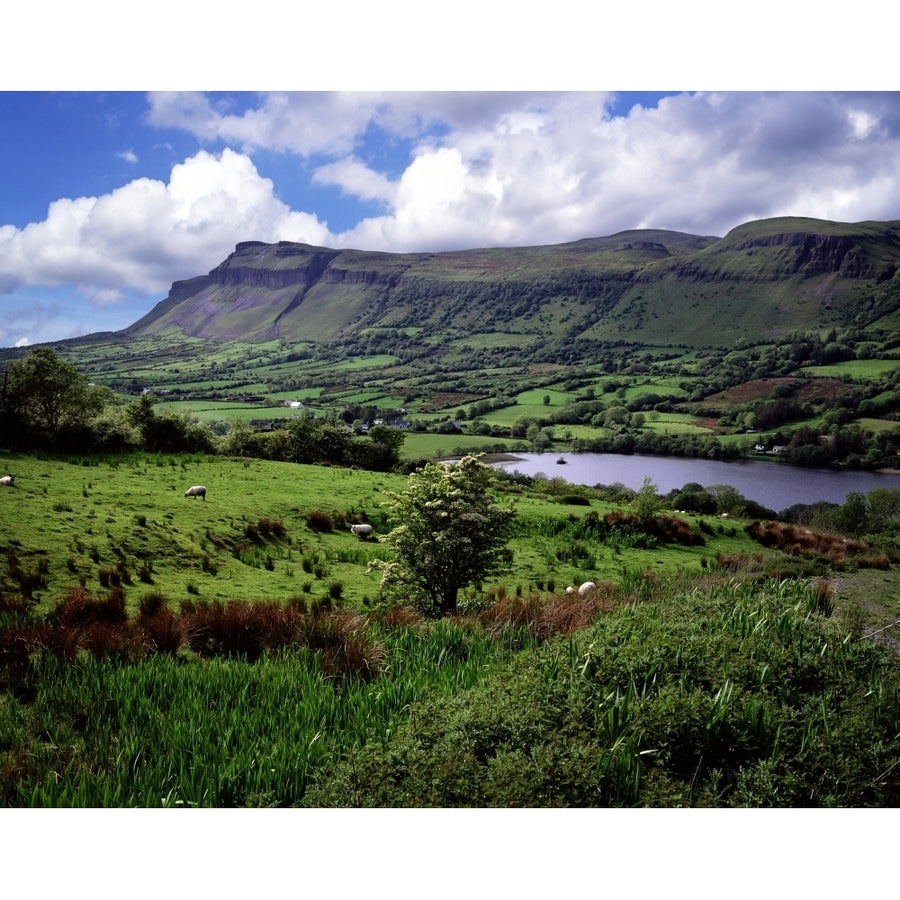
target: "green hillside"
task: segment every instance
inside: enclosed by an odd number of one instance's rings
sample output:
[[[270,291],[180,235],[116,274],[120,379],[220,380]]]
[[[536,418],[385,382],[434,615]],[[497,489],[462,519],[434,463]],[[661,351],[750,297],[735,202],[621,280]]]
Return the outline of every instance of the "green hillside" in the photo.
[[[795,330],[866,325],[894,312],[900,302],[900,282],[894,277],[900,252],[897,223],[837,223],[801,218],[780,218],[743,224],[721,239],[659,230],[638,230],[551,246],[401,254],[326,249],[302,244],[246,242],[207,275],[174,285],[170,297],[124,332],[123,338],[175,333],[216,340],[337,340],[376,329],[417,329],[436,338],[506,331],[561,344],[578,338],[710,346],[744,337],[758,340]]]

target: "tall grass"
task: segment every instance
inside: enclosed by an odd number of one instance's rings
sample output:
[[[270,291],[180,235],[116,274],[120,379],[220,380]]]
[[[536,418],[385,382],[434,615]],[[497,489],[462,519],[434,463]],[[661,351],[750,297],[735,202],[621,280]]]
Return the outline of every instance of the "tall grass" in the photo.
[[[690,583],[645,579],[632,602],[616,603],[590,627],[534,645],[460,696],[432,699],[416,710],[386,746],[370,745],[353,751],[326,781],[317,783],[305,802],[312,805],[495,806],[892,806],[900,802],[896,763],[900,749],[899,669],[897,660],[885,649],[857,639],[830,615],[819,587],[801,582],[738,580],[730,576],[705,576]]]
[[[4,803],[16,806],[287,806],[300,804],[311,778],[351,747],[387,739],[410,706],[434,694],[464,690],[482,677],[498,659],[498,644],[486,636],[446,621],[423,628],[417,619],[398,625],[373,623],[364,634],[362,617],[345,611],[304,614],[292,605],[251,615],[279,630],[287,617],[294,619],[297,647],[256,654],[261,635],[247,626],[247,608],[210,605],[183,613],[181,633],[202,650],[218,640],[237,655],[201,656],[202,662],[189,662],[172,654],[155,654],[130,665],[111,653],[43,654],[28,676],[29,699],[9,700],[0,707],[0,746],[6,746],[0,776]],[[168,609],[149,602],[139,620],[148,635],[162,614],[169,629],[175,626]],[[241,641],[228,645],[229,635]]]

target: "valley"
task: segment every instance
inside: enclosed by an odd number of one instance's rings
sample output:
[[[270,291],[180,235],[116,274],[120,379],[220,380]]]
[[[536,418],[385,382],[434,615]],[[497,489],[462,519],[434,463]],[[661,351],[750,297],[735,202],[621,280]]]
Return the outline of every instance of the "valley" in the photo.
[[[900,469],[900,296],[898,223],[839,223],[782,218],[746,224],[723,237],[635,231],[556,246],[416,254],[383,254],[247,241],[211,272],[173,285],[168,298],[127,330],[1,351],[0,465],[16,479],[0,489],[0,795],[6,806],[794,806],[895,806],[900,702],[897,647],[900,490],[886,488],[772,511],[727,484],[584,483],[568,482],[561,454],[623,454],[725,461],[752,458],[790,472]],[[416,591],[382,577],[399,558],[400,502],[439,458],[540,451],[553,472],[492,475],[482,497],[510,517],[502,551],[439,616]],[[462,508],[457,565],[480,516]],[[454,530],[441,524],[409,556],[425,556]],[[349,528],[362,521],[373,529],[363,538]],[[203,500],[186,495],[190,485],[204,485]]]

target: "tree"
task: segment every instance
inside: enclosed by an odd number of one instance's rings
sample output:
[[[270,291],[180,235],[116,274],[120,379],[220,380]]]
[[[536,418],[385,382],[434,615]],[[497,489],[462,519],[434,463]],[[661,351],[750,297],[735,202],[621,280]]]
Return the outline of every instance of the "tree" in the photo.
[[[391,494],[391,509],[398,524],[385,539],[397,552],[394,561],[376,563],[383,570],[382,590],[411,599],[431,614],[444,615],[455,610],[460,589],[497,571],[510,557],[507,545],[515,510],[496,505],[491,491],[496,479],[495,471],[482,464],[478,456],[470,455],[451,465],[430,463],[410,476],[408,489],[400,494]]]
[[[645,476],[641,488],[637,491],[631,504],[635,514],[643,525],[651,522],[664,505],[664,500],[657,494],[657,487],[649,476]]]
[[[369,443],[361,454],[361,460],[365,467],[379,471],[390,471],[399,463],[400,455],[400,450],[405,439],[404,432],[391,426],[377,425],[370,428],[368,432]]]
[[[10,363],[5,377],[3,403],[7,426],[22,439],[44,443],[57,440],[63,428],[81,426],[102,408],[105,397],[102,391],[95,389],[74,366],[58,357],[50,347],[36,347],[24,358]]]

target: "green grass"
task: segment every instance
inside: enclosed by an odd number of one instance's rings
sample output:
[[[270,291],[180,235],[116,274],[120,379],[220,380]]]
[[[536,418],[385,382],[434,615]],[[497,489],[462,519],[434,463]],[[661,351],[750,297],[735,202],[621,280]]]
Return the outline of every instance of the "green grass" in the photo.
[[[495,438],[465,434],[450,434],[446,435],[430,433],[408,432],[401,450],[401,457],[405,460],[411,460],[423,458],[432,459],[459,455],[456,450],[461,447],[490,451],[499,441]],[[504,443],[512,443],[509,439],[505,439]]]
[[[204,457],[170,457],[137,454],[120,458],[63,461],[13,455],[5,458],[20,474],[16,488],[0,495],[0,532],[5,536],[4,549],[14,547],[25,570],[34,569],[42,558],[49,562],[47,600],[84,581],[90,589],[100,589],[100,572],[123,565],[132,583],[125,588],[130,608],[136,606],[145,594],[157,589],[175,603],[195,596],[210,600],[326,595],[330,581],[342,582],[345,594],[357,602],[378,592],[378,579],[366,571],[369,558],[380,552],[377,542],[360,542],[341,522],[358,513],[377,521],[384,516],[384,489],[402,489],[406,479],[347,469],[333,469],[252,460],[233,461]],[[263,517],[284,523],[284,539],[247,539],[247,529]],[[322,534],[308,528],[305,516],[316,509],[333,516],[334,532]],[[184,491],[195,483],[208,487],[207,501],[184,498]],[[141,582],[140,573],[150,566],[150,580]]]
[[[895,655],[859,637],[854,618],[831,611],[832,590],[799,581],[760,579],[739,572],[661,577],[652,573],[625,574],[618,586],[602,585],[594,600],[505,596],[467,616],[427,623],[409,615],[345,618],[345,649],[363,648],[371,664],[331,673],[327,657],[310,642],[261,654],[254,662],[235,652],[209,656],[156,654],[132,661],[85,651],[72,661],[50,649],[34,654],[25,672],[4,671],[19,690],[0,693],[0,791],[6,807],[227,807],[231,806],[530,807],[893,807],[900,798],[900,782],[893,773],[900,748],[900,666]]]
[[[391,527],[387,493],[403,491],[406,477],[349,469],[197,456],[136,454],[119,457],[58,460],[25,455],[6,455],[3,462],[18,474],[16,487],[0,492],[0,553],[14,553],[23,572],[43,570],[45,586],[35,592],[44,609],[79,585],[100,593],[121,581],[129,610],[136,610],[143,598],[157,590],[175,605],[188,600],[282,600],[297,596],[312,600],[327,597],[334,582],[341,585],[341,600],[359,608],[378,599],[381,577],[369,569],[369,562],[389,552],[379,540]],[[670,572],[681,566],[695,571],[722,552],[752,554],[760,550],[736,523],[712,523],[705,547],[620,548],[567,534],[547,533],[546,522],[578,520],[592,511],[601,516],[625,505],[591,499],[589,506],[573,506],[560,500],[586,491],[563,482],[556,470],[547,472],[553,483],[541,493],[517,491],[510,496],[519,513],[510,568],[482,587],[520,593],[535,589],[540,584],[619,578],[624,569]],[[361,541],[348,531],[356,516],[375,524],[375,540]],[[332,525],[331,532],[311,528],[307,517],[313,512],[326,514]],[[184,491],[195,483],[208,487],[207,500],[184,498]],[[282,534],[267,533],[258,526],[265,521],[279,523]],[[587,545],[579,556],[570,552],[576,539]],[[452,453],[456,438],[445,442],[446,453]],[[441,449],[421,446],[418,451]]]
[[[486,674],[505,653],[496,643],[448,624],[424,632],[405,628],[383,631],[384,675],[373,681],[354,679],[339,684],[322,676],[315,655],[283,654],[250,663],[242,659],[215,659],[199,664],[158,656],[130,666],[113,659],[86,661],[75,667],[48,657],[40,672],[36,695],[28,705],[7,697],[0,708],[0,745],[6,745],[12,735],[32,734],[14,753],[30,774],[14,783],[0,772],[0,785],[7,805],[37,807],[203,807],[300,805],[311,781],[354,746],[386,739],[411,705],[429,696],[466,689]]]
[[[350,371],[358,369],[373,369],[386,368],[399,362],[399,358],[389,354],[379,354],[379,355],[363,357],[356,357],[333,364],[330,368],[331,371]]]
[[[866,381],[876,380],[900,367],[900,360],[882,359],[871,359],[867,360],[850,360],[823,366],[807,366],[800,371],[805,376],[841,379],[845,376],[855,380]]]
[[[826,614],[818,590],[796,582],[739,583],[728,579],[662,581],[632,578],[630,602],[618,602],[590,628],[526,652],[461,694],[434,698],[415,710],[389,741],[354,749],[343,764],[312,788],[305,802],[312,806],[655,807],[779,807],[894,806],[900,796],[900,783],[895,776],[900,718],[897,659],[890,653],[855,638],[845,623]]]
[[[605,533],[603,515],[629,506],[551,477],[537,489],[509,484],[505,499],[517,509],[509,569],[462,593],[458,618],[429,623],[401,610],[392,618],[377,604],[378,582],[367,563],[387,550],[380,541],[360,541],[344,526],[323,532],[310,527],[309,512],[336,521],[360,514],[387,531],[386,492],[403,490],[407,478],[353,470],[198,456],[135,455],[62,460],[5,453],[2,460],[18,473],[17,486],[0,492],[2,629],[23,613],[12,589],[12,566],[46,579],[35,592],[37,622],[82,580],[91,596],[113,598],[109,577],[126,569],[125,610],[133,626],[156,593],[183,622],[210,603],[246,600],[249,609],[312,607],[338,595],[343,664],[314,643],[291,639],[251,657],[240,618],[235,649],[207,653],[201,640],[167,655],[147,655],[147,643],[104,645],[92,630],[81,648],[46,636],[19,671],[9,667],[16,641],[0,646],[0,791],[8,806],[558,806],[701,806],[894,805],[900,795],[895,778],[879,778],[896,761],[900,687],[896,666],[859,634],[890,625],[899,614],[894,570],[858,571],[762,548],[745,533],[741,520],[681,516],[704,543],[649,542],[633,530]],[[602,586],[599,606],[567,597],[564,588],[591,579]],[[206,502],[181,496],[193,482],[210,488]],[[152,561],[152,584],[139,581],[140,566]],[[816,572],[826,578],[827,590],[806,579]],[[771,581],[772,571],[800,580]],[[365,655],[350,669],[351,651]]]
[[[187,414],[191,418],[201,422],[226,421],[234,420],[247,421],[258,419],[283,419],[298,415],[302,411],[283,406],[273,406],[254,403],[240,403],[232,401],[164,401],[155,404],[154,408],[161,413],[172,412]]]

